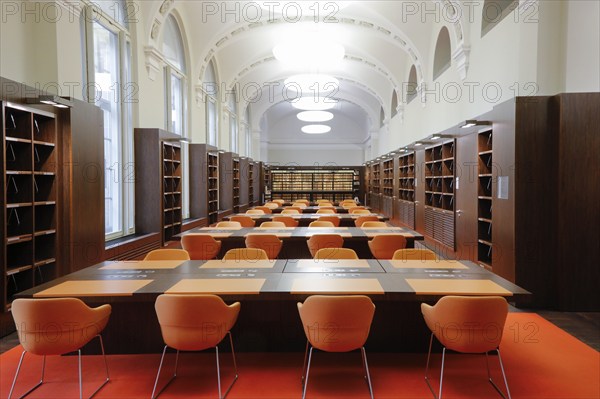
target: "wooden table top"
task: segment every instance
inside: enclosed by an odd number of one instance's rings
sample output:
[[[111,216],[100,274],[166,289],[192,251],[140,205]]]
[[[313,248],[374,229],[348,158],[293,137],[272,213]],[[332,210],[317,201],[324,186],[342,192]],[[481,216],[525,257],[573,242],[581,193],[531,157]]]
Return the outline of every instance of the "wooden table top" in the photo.
[[[164,293],[212,293],[225,296],[229,299],[250,298],[296,300],[298,295],[307,295],[320,293],[339,294],[362,293],[377,296],[381,299],[419,301],[450,294],[465,295],[499,295],[510,297],[527,298],[529,292],[471,262],[442,260],[425,262],[416,261],[398,262],[369,260],[337,260],[317,261],[310,259],[296,260],[251,261],[247,262],[214,260],[208,261],[184,261],[175,266],[174,262],[149,261],[103,262],[23,292],[18,297],[58,297],[67,296],[87,298],[124,298],[131,297],[152,302],[157,295]]]
[[[302,208],[302,213],[315,213],[320,209],[325,209],[329,208],[329,209],[333,208],[331,206],[325,207],[312,206],[308,206],[304,208]],[[350,208],[346,208],[338,206],[333,206],[334,209],[335,207],[336,212],[341,214],[348,213],[349,209]],[[274,213],[282,213],[280,212],[286,208],[284,207],[279,207],[272,209],[273,214]],[[369,207],[363,207],[364,209],[371,210],[371,208]]]
[[[366,216],[374,216],[378,217],[380,221],[385,221],[389,220],[389,217],[376,213],[372,213],[364,215],[350,214],[346,213],[326,214],[306,213],[298,214],[288,214],[282,215],[278,213],[267,214],[261,215],[256,215],[243,213],[239,213],[224,217],[225,220],[229,220],[233,216],[247,216],[255,220],[259,220],[264,219],[263,221],[270,221],[274,217],[288,216],[298,220],[309,220],[313,221],[317,219],[322,216],[336,216],[343,220],[355,220],[359,217]]]

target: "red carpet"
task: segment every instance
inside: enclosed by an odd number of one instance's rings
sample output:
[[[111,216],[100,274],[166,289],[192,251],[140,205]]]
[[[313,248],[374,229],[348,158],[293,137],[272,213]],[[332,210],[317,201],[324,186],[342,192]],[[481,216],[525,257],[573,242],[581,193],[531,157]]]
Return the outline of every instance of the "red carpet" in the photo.
[[[535,314],[511,313],[508,319],[501,349],[513,399],[596,399],[600,398],[600,353],[594,350]],[[238,353],[239,379],[227,398],[234,399],[284,399],[301,397],[300,377],[303,358],[302,353]],[[432,398],[423,378],[426,354],[392,354],[370,353],[369,358],[375,397],[383,399]],[[314,356],[307,397],[339,399],[368,398],[368,390],[361,373],[360,353],[340,354],[327,354],[319,352]],[[108,357],[112,381],[100,391],[96,398],[150,398],[160,355],[113,355]],[[451,354],[447,358],[444,386],[444,398],[499,398],[486,378],[484,356]],[[183,354],[178,376],[160,398],[217,398],[214,353],[198,354]],[[78,396],[77,377],[77,357],[48,357],[45,384],[28,397],[34,398],[74,398]],[[19,346],[0,356],[0,398],[7,397],[21,351]],[[41,358],[27,355],[15,394],[20,395],[37,381],[41,368]],[[102,376],[101,357],[88,355],[84,360],[84,397],[89,395]],[[230,354],[222,353],[223,386],[228,386],[231,377]],[[432,377],[434,384],[438,382],[440,355],[435,353]],[[492,372],[497,382],[502,382],[495,357],[490,357]],[[168,362],[166,371],[172,371],[172,362]],[[164,383],[168,374],[163,374]]]

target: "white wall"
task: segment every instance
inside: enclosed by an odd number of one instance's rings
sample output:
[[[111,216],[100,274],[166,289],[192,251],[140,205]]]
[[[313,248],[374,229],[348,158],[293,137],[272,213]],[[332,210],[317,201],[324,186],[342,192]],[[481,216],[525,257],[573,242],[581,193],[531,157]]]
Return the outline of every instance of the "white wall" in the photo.
[[[600,91],[600,1],[572,0],[568,2],[567,19],[566,48],[565,58],[566,62],[566,77],[565,92],[583,92]]]
[[[315,166],[322,166],[327,165],[336,166],[355,166],[362,165],[364,161],[364,150],[357,146],[354,148],[345,148],[341,145],[337,146],[304,146],[292,146],[285,148],[278,146],[274,148],[271,146],[268,150],[268,154],[267,159],[261,158],[271,164],[284,165]]]

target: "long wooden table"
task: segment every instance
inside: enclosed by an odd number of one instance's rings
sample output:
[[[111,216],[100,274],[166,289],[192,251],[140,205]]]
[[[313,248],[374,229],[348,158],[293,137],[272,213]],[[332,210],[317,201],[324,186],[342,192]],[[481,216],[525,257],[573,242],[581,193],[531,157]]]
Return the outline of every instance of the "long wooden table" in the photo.
[[[363,216],[376,216],[381,221],[389,221],[388,217],[383,215],[374,213],[367,215],[357,215],[345,213],[332,215],[326,214],[307,213],[287,215],[275,214],[253,215],[243,213],[225,216],[223,220],[230,220],[232,216],[246,216],[250,217],[255,221],[257,226],[266,221],[272,221],[274,217],[288,216],[298,221],[300,227],[307,227],[312,222],[318,220],[319,217],[324,216],[337,216],[340,220],[340,227],[355,227],[355,222],[358,217]]]
[[[315,213],[320,209],[327,208],[331,209],[331,207],[306,206],[308,207],[302,208],[302,213]],[[349,209],[347,208],[342,207],[338,206],[334,206],[332,207],[337,211],[335,213],[342,214],[348,213]],[[280,213],[285,209],[287,208],[284,207],[280,207],[272,209],[272,213]],[[371,210],[371,208],[369,207],[363,207],[364,209]]]
[[[295,304],[314,294],[365,294],[371,296],[378,307],[367,346],[374,351],[426,351],[428,335],[419,308],[421,301],[432,303],[444,295],[502,295],[513,301],[523,301],[529,296],[528,292],[500,277],[470,262],[446,261],[379,261],[372,259],[349,261],[295,259],[270,261],[137,261],[103,262],[20,293],[20,297],[48,298],[53,297],[79,297],[91,305],[110,303],[114,309],[105,334],[108,353],[139,353],[158,352],[162,346],[162,340],[153,305],[157,296],[164,293],[209,293],[221,295],[226,302],[241,301],[242,309],[238,322],[233,331],[238,349],[245,351],[266,351],[303,350],[304,336]]]
[[[414,240],[423,240],[424,236],[413,230],[401,227],[389,226],[385,228],[365,228],[349,227],[327,228],[314,227],[258,228],[226,228],[206,227],[193,229],[177,235],[173,237],[178,239],[185,235],[197,233],[210,235],[222,242],[221,252],[218,257],[222,257],[228,249],[245,247],[245,237],[249,234],[274,234],[284,242],[279,258],[287,259],[304,258],[312,258],[305,241],[315,234],[340,234],[344,239],[344,247],[354,249],[360,258],[371,258],[371,253],[367,245],[368,240],[379,234],[402,234],[407,239],[407,248],[414,248]]]

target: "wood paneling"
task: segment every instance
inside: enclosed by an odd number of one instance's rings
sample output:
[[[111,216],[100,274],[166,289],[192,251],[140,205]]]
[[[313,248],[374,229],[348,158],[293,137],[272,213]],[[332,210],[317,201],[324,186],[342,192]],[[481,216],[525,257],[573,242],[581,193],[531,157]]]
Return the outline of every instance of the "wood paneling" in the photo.
[[[233,211],[233,158],[235,154],[228,152],[219,153],[219,216],[220,218],[229,214]]]
[[[558,125],[558,150],[559,174],[553,184],[559,188],[556,212],[558,219],[557,257],[558,267],[557,273],[558,287],[558,308],[563,310],[600,311],[600,296],[597,292],[600,279],[600,183],[599,177],[600,165],[600,93],[579,93],[577,94],[561,94],[555,99],[560,109]]]

